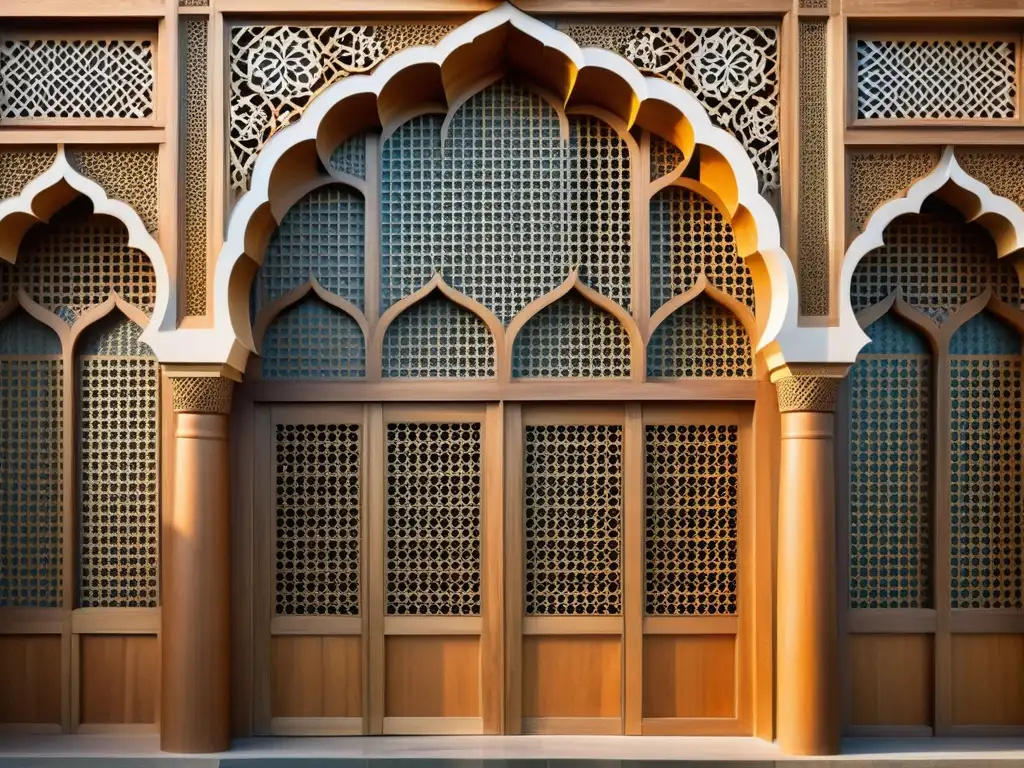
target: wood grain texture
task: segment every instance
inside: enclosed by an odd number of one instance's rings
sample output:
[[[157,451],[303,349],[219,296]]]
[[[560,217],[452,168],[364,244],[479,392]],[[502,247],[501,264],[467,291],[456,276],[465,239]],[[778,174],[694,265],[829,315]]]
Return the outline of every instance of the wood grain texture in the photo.
[[[20,635],[0,635],[0,723],[60,724],[62,720],[61,660],[62,652],[61,635]]]
[[[956,726],[969,725],[1024,725],[1024,635],[992,634],[952,635],[951,652],[951,676],[952,724]]]
[[[468,636],[403,636],[389,636],[385,640],[385,685],[384,718],[476,718],[481,716],[480,679],[480,638]]]
[[[523,655],[522,714],[524,718],[595,718],[620,717],[622,710],[622,664],[621,641],[618,637],[603,636],[529,636],[523,638]]]
[[[358,718],[362,716],[362,658],[361,639],[357,636],[277,636],[271,640],[271,676],[272,696],[271,713],[273,718]]]
[[[144,724],[157,722],[160,685],[160,658],[159,645],[155,635],[88,635],[80,637],[80,720],[82,724]]]
[[[933,637],[927,634],[853,635],[848,640],[852,694],[850,717],[854,726],[931,726],[933,710]]]
[[[736,712],[736,638],[728,635],[687,635],[681,636],[655,635],[644,638],[643,712],[644,718],[735,718]]]

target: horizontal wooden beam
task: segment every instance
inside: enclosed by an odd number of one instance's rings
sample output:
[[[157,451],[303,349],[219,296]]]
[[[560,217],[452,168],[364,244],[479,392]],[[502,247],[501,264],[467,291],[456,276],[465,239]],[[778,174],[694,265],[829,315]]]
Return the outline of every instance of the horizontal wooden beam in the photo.
[[[927,126],[879,128],[848,128],[845,133],[845,142],[847,146],[881,146],[932,145],[937,146],[950,144],[961,145],[989,145],[996,146],[1024,144],[1024,127],[1002,127],[996,128],[966,127],[962,126]]]
[[[930,634],[935,632],[937,624],[936,611],[932,609],[858,609],[850,612],[847,618],[847,631],[852,634]]]
[[[918,0],[843,0],[842,13],[847,16],[914,18],[912,17],[1024,17],[1024,2],[1020,0],[929,0],[925,2]]]
[[[0,122],[0,145],[55,145],[59,143],[68,144],[114,144],[118,145],[131,144],[157,145],[165,142],[166,134],[164,128],[130,129],[64,128],[58,129],[20,128],[5,128]]]
[[[272,616],[269,633],[273,636],[288,635],[311,636],[348,636],[359,635],[362,630],[362,618],[355,616],[325,616],[313,615],[309,616]]]
[[[93,17],[164,17],[166,10],[163,0],[67,0],[4,0],[0,5],[0,16],[13,17],[61,17],[70,18]]]

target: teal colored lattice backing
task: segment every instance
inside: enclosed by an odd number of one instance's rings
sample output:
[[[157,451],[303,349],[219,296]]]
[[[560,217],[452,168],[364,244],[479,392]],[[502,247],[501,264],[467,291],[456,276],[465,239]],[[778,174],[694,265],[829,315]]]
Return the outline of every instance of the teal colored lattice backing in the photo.
[[[903,354],[924,355],[930,353],[930,348],[926,339],[908,325],[900,321],[891,312],[884,315],[864,330],[872,341],[862,350],[861,354]]]
[[[62,525],[63,387],[62,364],[59,359],[6,359],[0,352],[0,607],[59,607],[62,599]]]
[[[729,310],[711,299],[700,296],[676,310],[656,329],[647,345],[647,375],[652,378],[673,377],[752,377],[754,372],[750,339],[741,321]]]
[[[526,615],[617,615],[621,613],[622,452],[622,427],[617,425],[546,425],[525,427],[524,488],[525,604]]]
[[[362,309],[364,300],[365,202],[359,193],[343,185],[329,185],[308,193],[288,211],[269,243],[262,267],[257,274],[254,290],[256,310],[265,306],[283,294],[315,277],[325,289],[348,300]]]
[[[981,354],[1010,355],[1021,354],[1021,339],[1017,331],[986,311],[974,316],[955,331],[950,341],[950,353],[954,355],[977,355]]]
[[[481,603],[480,525],[482,490],[481,424],[477,423],[394,423],[386,425],[387,495],[385,544],[386,556],[386,614],[391,615],[479,615]]]
[[[342,311],[315,298],[308,298],[277,316],[264,335],[261,352],[261,372],[264,379],[304,379],[361,377],[365,375],[365,343],[363,333],[356,321]]]
[[[360,426],[344,424],[277,424],[276,429],[275,456],[275,559],[276,613],[280,615],[359,615],[360,587]]]
[[[395,318],[386,331],[383,344],[382,372],[384,377],[432,377],[455,378],[490,377],[495,376],[495,357],[493,337],[484,322],[474,314],[441,296],[433,295],[414,305]]]
[[[382,307],[387,307],[425,284],[438,269],[449,284],[488,307],[506,324],[533,299],[561,284],[572,266],[579,265],[582,279],[628,309],[630,302],[630,160],[626,143],[609,127],[590,117],[571,119],[568,141],[563,139],[557,112],[545,99],[517,85],[502,81],[473,96],[455,113],[443,148],[440,116],[418,117],[402,125],[382,147],[382,256],[381,275]]]
[[[932,366],[930,355],[923,353],[922,341],[909,329],[890,318],[878,321],[867,330],[878,344],[894,354],[862,354],[849,375],[850,401],[850,550],[849,594],[851,608],[931,608],[931,446],[933,442],[931,388]]]
[[[950,489],[952,609],[1022,609],[1022,565],[1024,533],[1021,446],[1021,365],[1019,336],[1011,339],[994,318],[974,317],[954,337],[957,349],[972,349],[974,355],[952,354],[950,362],[951,485]],[[1014,354],[985,354],[990,350],[999,350],[1010,347]]]
[[[61,355],[61,341],[52,329],[37,321],[23,310],[18,309],[0,322],[0,355]]]
[[[334,172],[344,173],[365,180],[366,172],[366,134],[360,134],[345,141],[334,150],[329,159],[329,165]]]
[[[1008,260],[996,258],[995,246],[988,232],[979,225],[966,223],[957,211],[937,201],[928,200],[923,213],[900,216],[888,226],[884,235],[885,245],[867,254],[857,267],[849,290],[854,311],[869,307],[886,298],[899,287],[906,302],[941,324],[948,316],[991,285],[996,295],[1013,306],[1021,306],[1020,288],[1015,270]]]
[[[629,335],[615,317],[592,304],[575,292],[571,292],[532,317],[516,336],[513,352],[513,376],[543,378],[566,377],[599,377],[610,378],[629,377],[631,368]]]
[[[645,432],[646,505],[645,516],[646,614],[651,615],[731,615],[737,612],[738,578],[738,428],[733,425],[647,425]]]
[[[101,355],[81,354],[78,361],[79,422],[78,426],[79,602],[80,607],[154,607],[158,604],[159,500],[159,364],[150,356],[106,356],[124,350],[133,355],[138,352],[137,328],[125,330],[126,320],[112,321],[89,329],[81,344],[81,350],[102,350]]]
[[[688,189],[672,186],[660,192],[651,200],[650,215],[651,279],[651,311],[655,310],[675,295],[682,293],[692,286],[700,274],[704,273],[711,284],[754,308],[754,286],[750,271],[738,253],[731,225],[711,202]]]

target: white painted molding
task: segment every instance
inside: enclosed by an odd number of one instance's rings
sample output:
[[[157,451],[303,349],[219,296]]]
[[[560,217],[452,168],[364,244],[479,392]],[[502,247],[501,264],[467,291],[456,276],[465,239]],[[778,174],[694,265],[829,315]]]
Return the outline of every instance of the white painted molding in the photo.
[[[144,253],[153,266],[156,280],[156,293],[152,318],[140,338],[154,349],[159,360],[160,354],[155,344],[161,334],[174,332],[176,317],[173,311],[175,286],[170,279],[170,270],[161,249],[135,210],[124,202],[109,198],[101,186],[78,172],[68,159],[63,145],[60,145],[54,162],[49,168],[27,184],[18,196],[0,201],[0,228],[14,218],[46,223],[54,212],[41,210],[39,206],[43,196],[63,183],[90,200],[94,213],[115,218],[125,226],[128,234],[128,245]],[[10,254],[12,260],[17,254]]]

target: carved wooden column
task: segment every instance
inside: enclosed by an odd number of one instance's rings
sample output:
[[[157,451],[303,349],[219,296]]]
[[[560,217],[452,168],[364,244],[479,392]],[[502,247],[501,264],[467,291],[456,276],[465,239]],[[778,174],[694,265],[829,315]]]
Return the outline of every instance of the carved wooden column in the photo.
[[[162,668],[161,749],[178,753],[219,752],[230,746],[230,532],[228,418],[234,381],[215,375],[190,375],[170,371],[175,419],[173,502],[163,525]]]
[[[781,418],[780,492],[778,532],[777,621],[777,733],[779,746],[790,755],[825,755],[838,753],[838,690],[835,549],[834,416],[837,389],[845,370],[818,369],[790,370],[772,377],[777,386]]]

